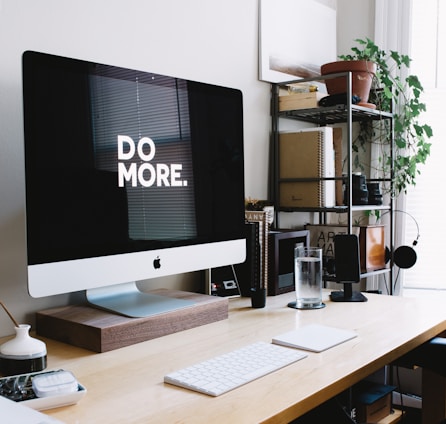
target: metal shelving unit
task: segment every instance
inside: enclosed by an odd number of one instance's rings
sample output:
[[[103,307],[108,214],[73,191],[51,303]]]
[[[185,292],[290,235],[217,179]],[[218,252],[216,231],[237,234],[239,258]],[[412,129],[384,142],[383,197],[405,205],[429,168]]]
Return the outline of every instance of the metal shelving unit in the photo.
[[[279,112],[279,88],[298,83],[323,81],[329,78],[346,77],[347,99],[352,99],[352,77],[350,72],[314,77],[271,84],[272,147],[271,176],[272,174],[271,195],[275,209],[275,218],[276,226],[280,228],[280,212],[314,212],[319,213],[319,223],[326,223],[326,213],[341,213],[347,215],[347,222],[348,232],[352,233],[353,221],[352,215],[354,211],[383,210],[390,214],[389,234],[390,250],[393,251],[394,239],[394,201],[392,195],[388,204],[384,205],[352,205],[352,126],[354,122],[386,119],[390,121],[393,128],[393,114],[356,105],[349,102],[341,105],[284,111]],[[342,179],[346,187],[346,204],[342,206],[315,208],[288,208],[280,207],[279,196],[279,186],[281,182],[307,182],[324,180],[324,178],[295,178],[281,179],[279,167],[279,119],[287,119],[310,123],[320,126],[342,123],[346,124],[347,130],[346,177],[336,175],[334,180]],[[393,263],[391,259],[388,269],[363,274],[364,277],[390,272],[390,294],[393,294]],[[391,169],[390,174],[386,177],[375,179],[368,181],[388,182],[392,191],[393,169]],[[393,164],[394,152],[393,141],[390,147],[390,159]]]

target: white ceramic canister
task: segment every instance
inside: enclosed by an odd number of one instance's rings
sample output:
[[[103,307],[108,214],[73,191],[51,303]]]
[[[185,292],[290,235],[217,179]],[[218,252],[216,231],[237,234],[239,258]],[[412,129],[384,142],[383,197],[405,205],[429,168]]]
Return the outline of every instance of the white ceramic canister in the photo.
[[[0,372],[4,375],[10,375],[21,374],[40,371],[46,368],[47,364],[47,352],[45,343],[29,335],[30,325],[26,324],[22,324],[15,328],[16,336],[12,339],[0,346]]]

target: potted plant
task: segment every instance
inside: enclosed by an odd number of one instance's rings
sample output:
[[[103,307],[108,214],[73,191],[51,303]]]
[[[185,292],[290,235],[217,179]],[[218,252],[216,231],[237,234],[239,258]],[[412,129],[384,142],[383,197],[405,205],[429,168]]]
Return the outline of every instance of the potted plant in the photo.
[[[375,63],[367,59],[361,60],[352,59],[352,60],[339,61],[327,63],[321,66],[321,75],[326,75],[347,72],[352,72],[352,95],[358,105],[372,108],[376,107],[372,104],[368,103],[369,95],[375,73],[377,68]],[[346,93],[346,77],[329,78],[325,80],[327,90],[330,95],[342,94]]]
[[[394,190],[391,194],[396,196],[402,192],[406,192],[408,186],[415,185],[415,180],[419,172],[419,165],[424,164],[430,153],[431,144],[427,141],[432,135],[432,130],[430,126],[419,122],[420,115],[427,109],[421,98],[423,88],[417,76],[408,74],[408,70],[411,59],[407,56],[395,51],[385,51],[380,48],[371,40],[367,38],[355,40],[358,46],[351,48],[352,54],[339,56],[340,62],[363,61],[376,63],[376,71],[373,75],[372,88],[370,100],[379,110],[393,113],[393,135],[395,146],[393,163],[390,156],[384,154],[380,159],[381,171],[388,173],[393,164],[393,175]],[[384,120],[361,122],[359,134],[353,144],[353,150],[357,152],[365,148],[366,143],[376,140],[383,144],[391,142],[392,128],[388,121]],[[364,166],[356,159],[353,164],[363,170]]]

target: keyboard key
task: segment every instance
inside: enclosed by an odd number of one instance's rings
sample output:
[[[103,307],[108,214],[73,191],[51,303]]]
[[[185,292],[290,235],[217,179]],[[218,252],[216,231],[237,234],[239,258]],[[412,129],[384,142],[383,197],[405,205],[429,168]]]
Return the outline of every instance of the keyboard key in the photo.
[[[164,382],[213,396],[218,396],[240,386],[302,359],[308,355],[294,349],[263,342],[258,342],[219,356],[210,359],[168,374],[164,378]]]

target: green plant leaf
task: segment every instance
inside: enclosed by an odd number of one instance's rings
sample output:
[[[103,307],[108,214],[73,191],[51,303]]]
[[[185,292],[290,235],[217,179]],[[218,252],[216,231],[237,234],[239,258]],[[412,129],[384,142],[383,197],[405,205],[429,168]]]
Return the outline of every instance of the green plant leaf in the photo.
[[[417,75],[409,75],[403,80],[400,76],[399,70],[409,70],[411,60],[409,56],[395,51],[385,51],[378,46],[369,38],[355,40],[356,45],[351,48],[351,54],[339,57],[343,60],[369,60],[377,63],[377,71],[373,81],[373,86],[376,91],[372,93],[371,98],[379,110],[393,112],[393,140],[395,148],[393,162],[389,155],[385,160],[379,160],[383,173],[389,172],[389,167],[393,164],[394,174],[394,196],[406,191],[408,185],[415,185],[416,176],[420,173],[419,165],[425,163],[431,152],[431,144],[427,141],[433,134],[432,129],[429,125],[417,122],[420,116],[426,109],[426,105],[420,99],[423,92],[423,87]],[[384,120],[375,127],[360,123],[360,131],[353,145],[353,151],[357,153],[366,149],[367,144],[376,142],[383,143],[388,146],[392,138],[391,126]],[[356,169],[365,169],[357,154],[354,161]]]

